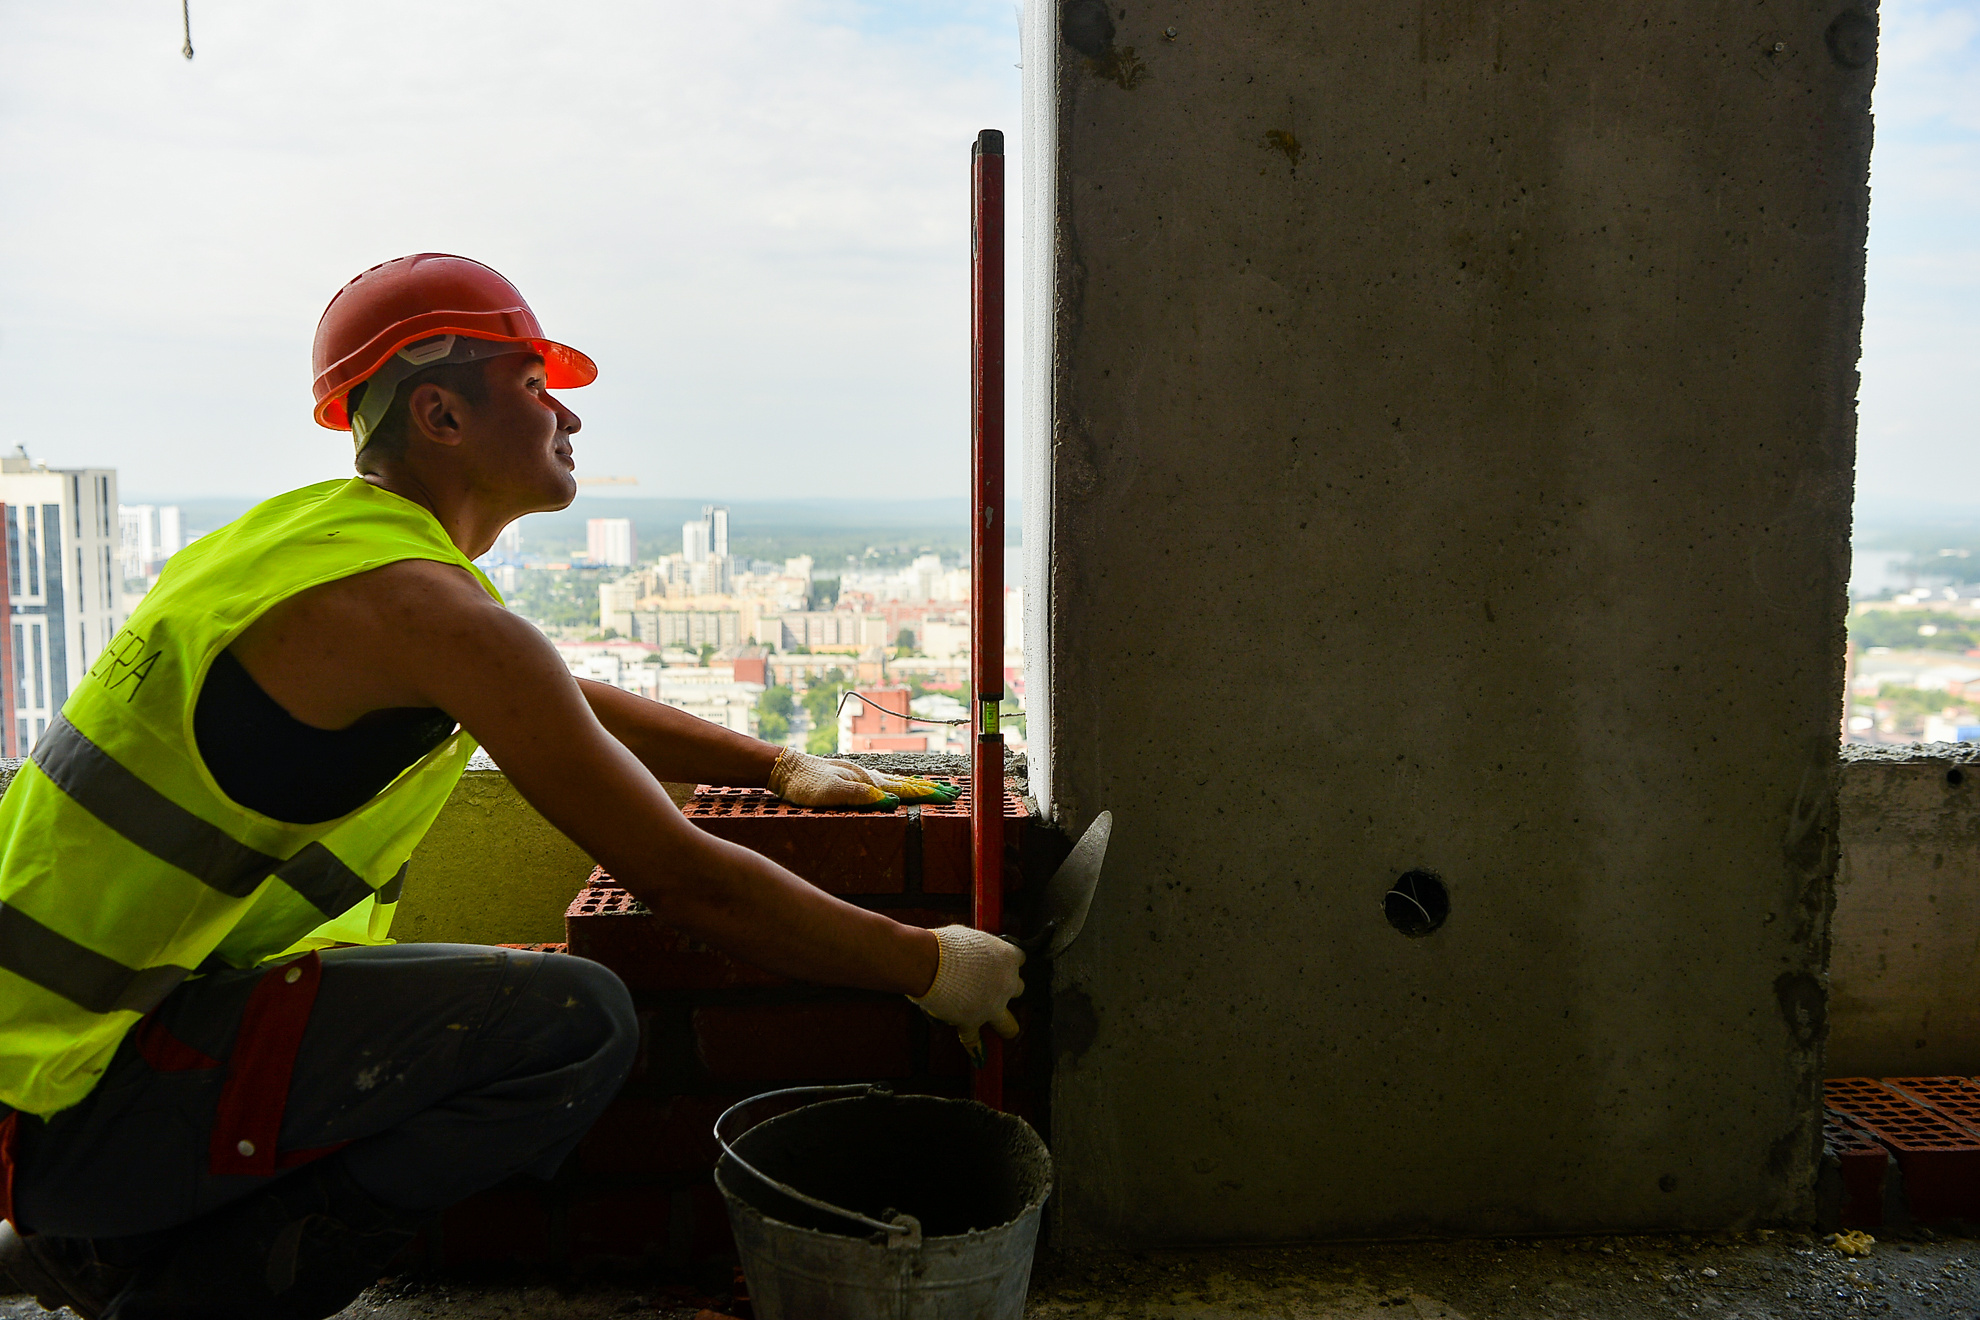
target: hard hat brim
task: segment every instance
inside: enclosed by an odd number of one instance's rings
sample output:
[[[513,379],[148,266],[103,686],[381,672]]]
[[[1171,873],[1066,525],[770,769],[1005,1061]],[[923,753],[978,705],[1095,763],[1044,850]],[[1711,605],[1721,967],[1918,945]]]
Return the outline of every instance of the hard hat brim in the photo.
[[[560,342],[539,338],[518,338],[488,334],[470,327],[440,325],[419,327],[418,331],[383,346],[367,345],[366,352],[376,356],[364,372],[316,406],[313,417],[319,425],[330,429],[348,431],[352,429],[346,401],[350,393],[402,348],[413,342],[444,334],[456,334],[466,338],[502,343],[512,343],[541,357],[545,363],[546,387],[555,390],[579,388],[593,383],[599,374],[596,365],[586,354]]]

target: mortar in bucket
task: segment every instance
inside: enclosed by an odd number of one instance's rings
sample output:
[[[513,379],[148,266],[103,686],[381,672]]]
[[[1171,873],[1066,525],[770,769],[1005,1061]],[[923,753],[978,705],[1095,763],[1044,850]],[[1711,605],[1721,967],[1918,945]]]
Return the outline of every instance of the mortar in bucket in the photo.
[[[1051,1191],[1052,1162],[1043,1142],[1025,1121],[971,1101],[896,1095],[885,1087],[858,1086],[791,1088],[754,1097],[726,1110],[714,1127],[724,1153],[716,1168],[758,1320],[1022,1320],[1042,1205]],[[765,1120],[730,1143],[723,1134],[730,1115],[761,1100],[804,1094],[834,1096]]]

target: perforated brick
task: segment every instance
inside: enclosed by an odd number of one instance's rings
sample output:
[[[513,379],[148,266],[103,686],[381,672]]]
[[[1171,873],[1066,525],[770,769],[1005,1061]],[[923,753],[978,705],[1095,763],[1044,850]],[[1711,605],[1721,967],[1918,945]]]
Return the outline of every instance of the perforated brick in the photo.
[[[895,1079],[912,1074],[912,1004],[897,999],[843,1002],[710,1006],[695,1009],[692,1027],[697,1055],[711,1077],[720,1082],[791,1082]]]
[[[1980,1137],[1980,1088],[1960,1077],[1882,1078],[1882,1084],[1946,1117],[1975,1135]]]
[[[1972,1150],[1980,1154],[1980,1137],[1872,1078],[1831,1079],[1825,1083],[1825,1102],[1895,1149],[1917,1149]]]
[[[1881,1227],[1883,1222],[1883,1192],[1889,1156],[1885,1148],[1856,1126],[1843,1113],[1825,1108],[1823,1132],[1825,1144],[1834,1150],[1839,1158],[1843,1197],[1840,1213],[1840,1227],[1848,1229]]]
[[[659,920],[633,895],[609,883],[601,868],[571,902],[565,913],[569,952],[601,963],[615,972],[632,990],[683,990],[788,985],[786,979],[721,953]]]
[[[764,790],[700,786],[682,811],[697,828],[761,854],[822,889],[835,894],[888,894],[901,892],[905,886],[908,821],[905,812],[825,811],[792,806]]]
[[[1825,1085],[1826,1102],[1893,1151],[1904,1174],[1906,1196],[1911,1213],[1924,1223],[1980,1216],[1980,1136],[1871,1078],[1830,1079]]]
[[[949,781],[957,784],[962,794],[955,802],[945,805],[923,805],[920,810],[923,858],[922,885],[926,893],[969,893],[972,877],[972,860],[970,823],[971,789],[967,781]],[[1020,798],[1006,791],[1004,811],[1004,883],[1007,894],[1022,889],[1021,853],[1028,816]]]

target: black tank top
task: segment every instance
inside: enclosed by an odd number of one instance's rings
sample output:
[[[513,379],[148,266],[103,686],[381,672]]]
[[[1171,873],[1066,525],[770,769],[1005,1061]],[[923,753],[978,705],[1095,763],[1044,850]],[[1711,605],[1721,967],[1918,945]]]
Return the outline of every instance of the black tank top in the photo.
[[[453,733],[457,721],[435,708],[401,708],[375,712],[343,730],[320,730],[296,720],[255,682],[232,652],[223,650],[211,667],[195,707],[194,729],[198,750],[222,791],[236,803],[288,824],[314,824],[338,818],[362,805]]]

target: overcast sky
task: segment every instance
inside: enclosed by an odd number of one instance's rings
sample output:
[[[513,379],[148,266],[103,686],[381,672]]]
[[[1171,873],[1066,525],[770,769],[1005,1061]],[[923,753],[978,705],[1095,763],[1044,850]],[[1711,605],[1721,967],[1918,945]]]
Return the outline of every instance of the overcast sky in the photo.
[[[1859,508],[1866,512],[1911,502],[1980,508],[1980,0],[1884,0],[1877,90],[1867,297],[1860,402],[1858,482]]]
[[[348,440],[309,423],[309,338],[328,295],[365,266],[413,250],[459,251],[486,260],[520,284],[551,333],[593,354],[604,374],[569,400],[585,418],[580,471],[638,476],[642,494],[728,498],[964,494],[966,465],[967,145],[980,126],[1018,127],[1018,24],[1012,0],[568,0],[553,6],[504,0],[191,0],[195,61],[181,60],[178,6],[170,0],[0,1],[0,386],[9,402],[5,437],[57,465],[114,464],[129,496],[263,495],[348,469]],[[1859,487],[1871,499],[1980,503],[1980,0],[1884,0]],[[1014,188],[1011,287],[1019,276]]]
[[[310,338],[329,295],[365,267],[409,251],[456,251],[490,263],[522,288],[547,329],[599,361],[600,381],[568,397],[586,423],[577,445],[581,473],[638,476],[641,494],[734,497],[961,495],[967,491],[968,149],[979,127],[1017,128],[1018,22],[1011,0],[721,0],[717,3],[476,0],[191,0],[194,62],[181,60],[178,0],[0,1],[0,386],[10,401],[5,438],[56,464],[115,464],[127,494],[267,494],[349,470],[349,440],[309,421]]]

